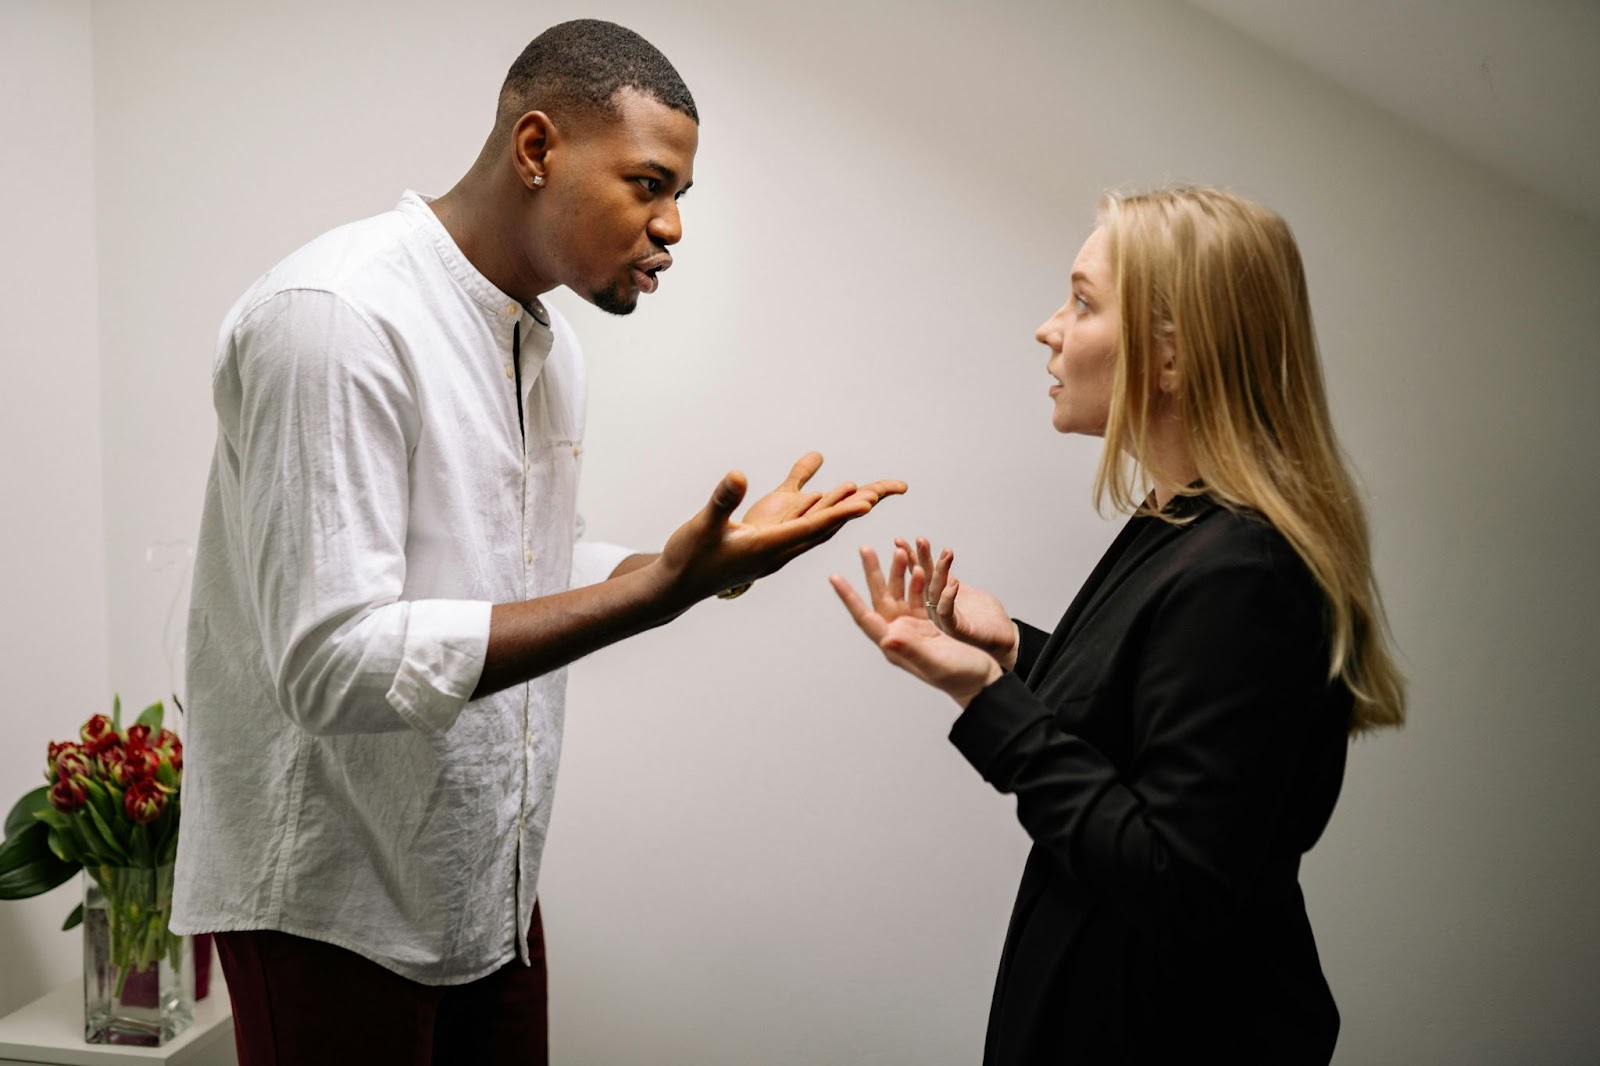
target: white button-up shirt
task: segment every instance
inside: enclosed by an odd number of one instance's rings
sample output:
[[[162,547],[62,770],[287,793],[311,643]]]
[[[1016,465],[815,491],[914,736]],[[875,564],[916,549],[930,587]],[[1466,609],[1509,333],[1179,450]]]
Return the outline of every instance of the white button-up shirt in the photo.
[[[423,198],[408,192],[394,211],[331,231],[292,254],[247,290],[225,319],[212,377],[218,434],[199,535],[189,626],[186,766],[173,929],[184,932],[272,929],[342,945],[420,983],[472,981],[525,952],[561,743],[565,670],[469,703],[486,655],[491,604],[544,596],[605,578],[629,550],[582,542],[576,506],[586,387],[579,348],[567,322],[538,304],[525,310],[470,265]],[[519,429],[518,378],[525,430]]]

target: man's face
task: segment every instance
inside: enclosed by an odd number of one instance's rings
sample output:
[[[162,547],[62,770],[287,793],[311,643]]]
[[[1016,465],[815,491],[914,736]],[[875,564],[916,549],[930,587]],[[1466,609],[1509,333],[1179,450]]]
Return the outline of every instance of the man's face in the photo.
[[[594,119],[570,137],[560,138],[545,157],[546,183],[536,194],[542,219],[540,247],[532,252],[552,282],[563,284],[604,311],[620,315],[632,312],[641,294],[656,291],[658,274],[672,264],[667,249],[683,236],[678,201],[691,184],[699,128],[692,118],[636,91],[624,89],[616,96],[617,116]]]

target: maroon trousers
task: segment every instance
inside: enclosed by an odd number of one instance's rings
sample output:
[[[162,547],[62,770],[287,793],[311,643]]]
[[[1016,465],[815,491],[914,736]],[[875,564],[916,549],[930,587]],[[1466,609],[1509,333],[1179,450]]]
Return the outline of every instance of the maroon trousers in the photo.
[[[239,1066],[313,1066],[370,1062],[396,1066],[548,1066],[547,975],[540,910],[536,902],[529,934],[530,967],[515,959],[492,974],[466,985],[423,986],[343,948],[275,931],[220,932],[215,937],[232,1004]]]

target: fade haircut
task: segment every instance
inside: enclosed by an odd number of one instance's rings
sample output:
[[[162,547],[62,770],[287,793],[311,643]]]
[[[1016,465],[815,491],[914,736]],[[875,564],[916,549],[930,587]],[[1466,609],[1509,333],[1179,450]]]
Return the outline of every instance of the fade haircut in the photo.
[[[544,111],[554,122],[578,129],[594,119],[609,119],[618,115],[615,96],[621,89],[633,89],[698,122],[697,106],[679,74],[664,55],[637,33],[605,20],[581,19],[555,25],[530,42],[510,68],[500,92],[495,127],[496,135],[508,134],[522,114],[535,110]]]

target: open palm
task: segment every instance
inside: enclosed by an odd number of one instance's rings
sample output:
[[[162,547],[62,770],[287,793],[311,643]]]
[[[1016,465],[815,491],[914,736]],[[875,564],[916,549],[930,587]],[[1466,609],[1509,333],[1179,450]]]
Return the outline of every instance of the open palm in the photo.
[[[883,574],[874,549],[865,546],[861,552],[870,602],[864,601],[846,579],[836,574],[829,581],[862,632],[875,642],[890,662],[943,691],[963,706],[1003,672],[993,656],[980,648],[952,637],[930,619],[923,605],[926,581],[922,567],[912,567],[907,581],[905,553],[898,549],[888,577]]]
[[[961,641],[977,646],[992,655],[1004,668],[1009,669],[1015,664],[1019,642],[1018,629],[1002,602],[983,590],[963,584],[950,574],[955,555],[951,549],[944,549],[936,561],[932,556],[930,542],[925,538],[917,538],[915,548],[916,565],[927,575],[926,602],[933,604],[933,617],[940,629]],[[903,552],[908,558],[914,549],[904,539],[896,539],[897,559]]]

